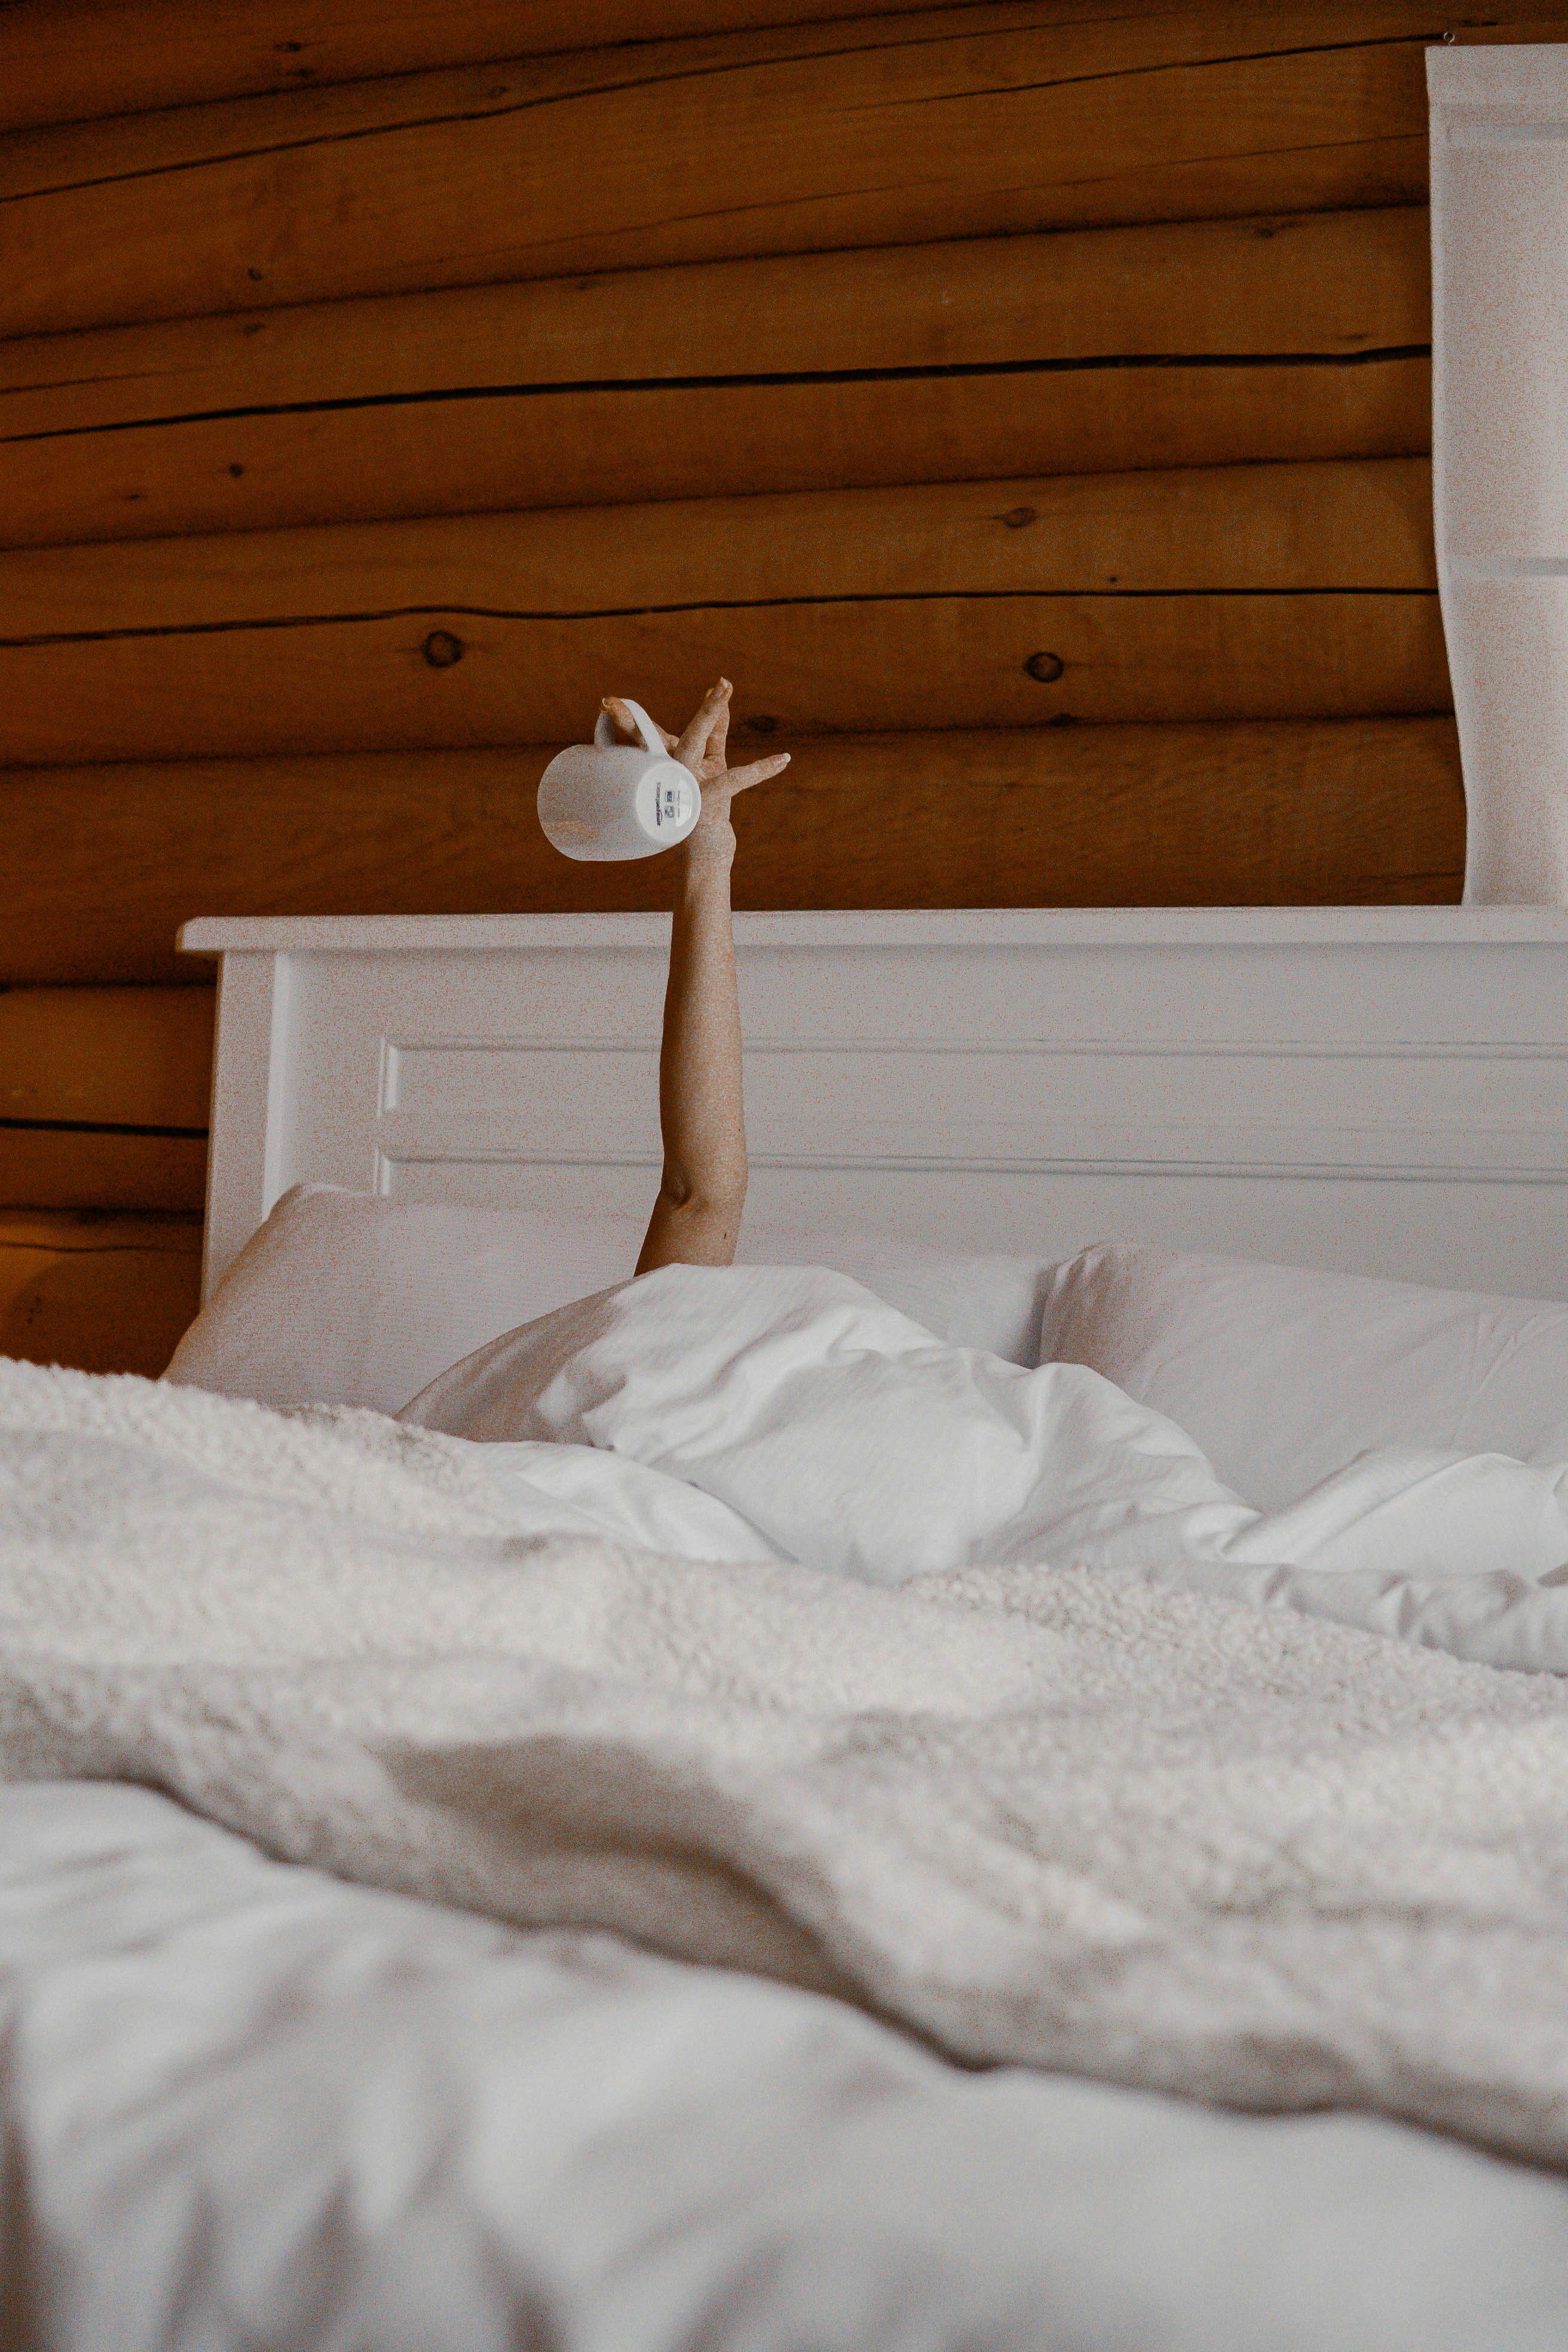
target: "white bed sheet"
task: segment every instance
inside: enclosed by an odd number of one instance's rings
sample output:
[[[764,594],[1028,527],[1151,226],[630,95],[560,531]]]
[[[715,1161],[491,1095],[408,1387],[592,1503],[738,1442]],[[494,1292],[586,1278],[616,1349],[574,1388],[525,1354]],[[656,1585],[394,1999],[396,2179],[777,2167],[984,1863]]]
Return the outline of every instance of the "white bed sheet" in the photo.
[[[784,1559],[882,1586],[984,1562],[1074,1565],[1293,1609],[1490,1665],[1568,1675],[1568,1461],[1524,1464],[1502,1454],[1394,1444],[1360,1454],[1282,1508],[1261,1512],[1225,1485],[1189,1433],[1077,1361],[1049,1360],[1033,1369],[945,1342],[850,1278],[823,1268],[668,1266],[571,1305],[500,1338],[444,1371],[396,1418],[471,1441],[529,1532],[573,1532],[716,1560]]]
[[[659,1958],[603,1936],[529,1936],[279,1863],[153,1792],[110,1783],[0,1787],[0,1984],[4,1990],[8,2207],[0,2336],[18,2352],[477,2352],[521,2345],[566,2352],[1548,2352],[1568,2343],[1568,2182],[1363,2116],[1247,2118],[1061,2077],[954,2069],[902,2035],[830,1999]]]

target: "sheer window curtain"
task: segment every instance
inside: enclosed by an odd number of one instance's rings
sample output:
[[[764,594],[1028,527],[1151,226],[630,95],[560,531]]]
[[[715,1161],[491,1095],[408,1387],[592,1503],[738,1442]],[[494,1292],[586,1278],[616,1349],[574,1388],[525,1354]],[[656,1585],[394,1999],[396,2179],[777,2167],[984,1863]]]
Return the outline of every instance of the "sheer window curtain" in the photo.
[[[1427,51],[1430,103],[1434,318],[1434,483],[1439,579],[1468,808],[1466,903],[1568,903],[1568,46],[1441,47]]]

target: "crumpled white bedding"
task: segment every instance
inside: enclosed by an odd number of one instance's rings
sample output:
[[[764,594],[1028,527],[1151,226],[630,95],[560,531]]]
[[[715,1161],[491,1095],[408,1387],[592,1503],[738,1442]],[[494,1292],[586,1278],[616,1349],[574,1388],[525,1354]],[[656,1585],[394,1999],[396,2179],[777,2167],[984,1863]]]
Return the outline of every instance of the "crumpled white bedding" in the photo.
[[[1568,1685],[1497,1673],[1282,1612],[1161,1589],[1148,1580],[1173,1531],[1238,1512],[1179,1435],[1092,1377],[1009,1391],[1013,1454],[995,1433],[968,1493],[1008,1528],[1054,1507],[1030,1433],[1110,1432],[1108,1460],[1136,1474],[1114,1491],[1062,1453],[1063,1519],[1093,1529],[1120,1566],[1005,1564],[931,1572],[899,1591],[790,1564],[684,1562],[564,1538],[523,1539],[471,1446],[355,1412],[310,1428],[225,1399],[14,1366],[0,1368],[0,1761],[10,1777],[110,1776],[153,1781],[282,1854],[518,1922],[608,1925],[675,1952],[852,1993],[972,2060],[1023,2060],[1258,2107],[1361,2104],[1561,2164],[1568,2153]],[[731,1318],[718,1364],[690,1387],[685,1442],[728,1507],[829,1394],[874,1437],[872,1493],[924,1524],[881,1453],[901,1430],[931,1445],[911,1384],[930,1373],[959,1406],[995,1413],[995,1374],[905,1332],[890,1352],[862,1345],[876,1307],[799,1276],[789,1293],[744,1276],[729,1292],[767,1310]],[[670,1413],[642,1354],[615,1363],[575,1345],[533,1393],[559,1411]],[[713,1285],[684,1269],[633,1289],[696,1300],[691,1328],[712,1327]],[[849,1381],[800,1335],[826,1317]],[[782,1388],[759,1377],[778,1333],[795,1371]],[[847,1487],[840,1549],[873,1539]]]
[[[1224,1485],[1187,1433],[1082,1365],[1050,1362],[1031,1370],[976,1349],[950,1347],[844,1276],[817,1269],[672,1267],[567,1307],[488,1345],[431,1382],[398,1418],[485,1443],[485,1461],[530,1528],[588,1533],[710,1559],[788,1559],[884,1586],[960,1567],[1041,1561],[1129,1574],[1255,1602],[1276,1602],[1497,1665],[1568,1673],[1568,1465],[1531,1466],[1501,1456],[1401,1447],[1368,1455],[1273,1511],[1255,1509]]]
[[[747,1976],[675,1964],[609,1937],[518,1932],[276,1861],[148,1790],[72,1782],[0,1789],[0,2000],[12,2197],[0,2271],[4,2341],[29,2352],[505,2352],[546,2344],[555,2352],[1559,2352],[1568,2342],[1568,2180],[1372,2116],[1247,2116],[1035,2071],[957,2069],[848,2005]]]

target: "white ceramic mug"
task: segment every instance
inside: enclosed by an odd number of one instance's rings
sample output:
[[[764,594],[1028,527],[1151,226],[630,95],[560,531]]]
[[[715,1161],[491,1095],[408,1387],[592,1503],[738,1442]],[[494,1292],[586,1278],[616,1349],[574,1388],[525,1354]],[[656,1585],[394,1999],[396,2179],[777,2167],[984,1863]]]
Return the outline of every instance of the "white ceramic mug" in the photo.
[[[579,861],[628,860],[653,855],[680,843],[694,830],[701,809],[700,791],[690,771],[666,751],[657,729],[638,704],[627,700],[625,707],[632,714],[646,748],[616,743],[609,713],[600,711],[592,745],[570,745],[549,762],[538,790],[538,815],[546,836],[559,852]]]

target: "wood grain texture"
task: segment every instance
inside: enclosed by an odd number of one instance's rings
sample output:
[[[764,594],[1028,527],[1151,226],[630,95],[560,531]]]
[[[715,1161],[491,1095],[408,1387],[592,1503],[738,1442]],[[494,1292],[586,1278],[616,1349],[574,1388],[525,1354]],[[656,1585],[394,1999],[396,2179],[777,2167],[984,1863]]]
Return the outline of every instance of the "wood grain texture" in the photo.
[[[889,14],[884,0],[595,0],[590,14],[575,0],[451,0],[437,11],[408,0],[165,0],[157,16],[157,39],[148,39],[144,0],[4,0],[6,77],[0,89],[0,131],[25,129],[505,58],[575,50],[588,30],[596,47]],[[1169,0],[1073,0],[1058,13],[1080,19],[1161,13]]]
[[[721,671],[738,679],[738,717],[813,732],[1094,720],[1379,715],[1446,709],[1448,691],[1433,568],[1427,466],[1421,460],[1378,460],[821,493],[15,551],[0,556],[0,758],[19,762],[491,745],[578,736],[609,688],[666,710],[689,706]]]
[[[1426,176],[1423,46],[1447,28],[1420,0],[1297,0],[1294,5],[1076,16],[1034,0],[805,26],[347,84],[13,135],[0,152],[0,333],[26,334],[440,286],[482,284],[756,254],[826,250],[1090,225],[1420,202]],[[1525,15],[1504,1],[1447,20],[1493,33]],[[1532,1],[1535,20],[1568,26],[1568,0]]]
[[[395,517],[832,487],[1425,452],[1430,415],[1428,225],[1422,208],[1182,224],[692,266],[589,279],[464,289],[0,344],[0,545],[44,544]]]
[[[590,13],[574,0],[449,0],[437,10],[408,0],[162,0],[152,38],[145,0],[5,0],[0,21],[6,70],[0,89],[0,130],[30,127],[314,86],[580,47],[587,28],[598,46],[881,12],[884,0],[595,0]]]
[[[799,740],[786,782],[749,795],[738,807],[737,904],[752,908],[1450,901],[1459,896],[1465,818],[1455,728],[1447,718],[1325,723],[1058,728]],[[18,771],[0,774],[0,810],[18,876],[0,937],[5,974],[16,981],[188,981],[205,967],[174,952],[178,924],[198,914],[370,914],[613,910],[666,907],[673,872],[666,859],[608,866],[574,866],[549,849],[533,814],[536,781],[555,744],[495,751]]]
[[[1465,809],[1456,733],[1448,719],[1321,723],[1052,729],[926,738],[915,756],[907,737],[801,745],[791,785],[760,790],[738,806],[737,903],[746,906],[1061,906],[1452,902],[1461,895]]]
[[[90,1132],[24,1127],[0,1129],[0,1206],[31,1205],[86,1209],[200,1212],[205,1199],[206,1137],[164,1137],[124,1131]]]
[[[204,1199],[213,1019],[212,992],[205,988],[46,988],[8,990],[0,996],[0,1203],[168,1211],[199,1211]]]
[[[206,1129],[212,1058],[213,1013],[209,992],[203,988],[11,988],[0,995],[0,1119],[199,1131]]]
[[[199,1306],[201,1234],[200,1217],[77,1213],[55,1212],[0,1212],[0,1353],[26,1360],[57,1363],[93,1372],[125,1371],[153,1378],[162,1371]]]

